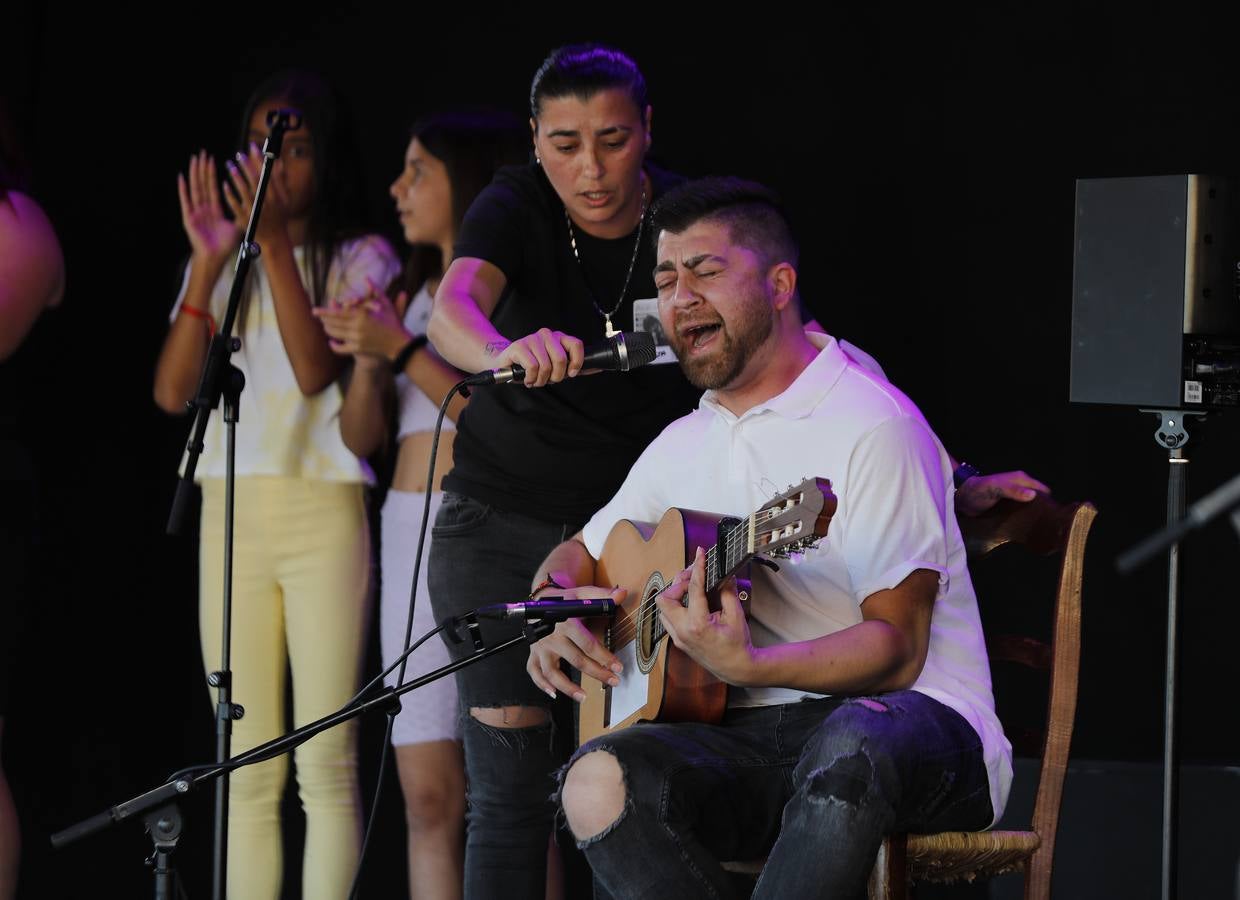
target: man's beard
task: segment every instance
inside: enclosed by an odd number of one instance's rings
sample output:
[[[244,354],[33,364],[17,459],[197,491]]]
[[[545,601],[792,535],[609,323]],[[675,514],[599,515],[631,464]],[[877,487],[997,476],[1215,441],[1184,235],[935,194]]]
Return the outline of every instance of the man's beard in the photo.
[[[687,378],[693,386],[701,390],[717,390],[725,388],[736,380],[771,333],[774,319],[768,299],[759,289],[752,294],[742,306],[742,313],[729,329],[720,321],[716,348],[707,356],[693,357],[688,352],[690,343],[673,330],[668,338]]]

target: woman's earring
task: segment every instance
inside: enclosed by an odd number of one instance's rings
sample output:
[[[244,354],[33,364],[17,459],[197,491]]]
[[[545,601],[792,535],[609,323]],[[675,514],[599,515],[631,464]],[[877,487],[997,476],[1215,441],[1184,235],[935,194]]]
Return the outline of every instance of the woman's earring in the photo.
[[[541,160],[540,156],[536,153],[535,157],[537,165],[541,166]]]

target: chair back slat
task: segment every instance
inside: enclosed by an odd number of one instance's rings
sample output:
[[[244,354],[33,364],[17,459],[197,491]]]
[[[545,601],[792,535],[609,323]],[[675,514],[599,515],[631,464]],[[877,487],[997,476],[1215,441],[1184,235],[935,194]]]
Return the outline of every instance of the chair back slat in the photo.
[[[1032,824],[1041,837],[1046,852],[1036,854],[1026,875],[1026,890],[1041,892],[1041,896],[1049,896],[1053,851],[1076,711],[1079,681],[1082,619],[1082,589],[1086,539],[1098,511],[1091,503],[1078,504],[1074,512],[1061,566],[1055,609],[1053,640],[1053,664],[1049,688],[1046,738],[1042,756],[1042,765]]]
[[[1098,510],[1090,503],[1062,504],[1043,494],[1030,503],[1003,501],[982,517],[960,520],[971,562],[1008,543],[1020,544],[1035,555],[1062,554],[1054,604],[1050,646],[1027,636],[997,636],[989,639],[993,661],[1007,661],[1048,671],[1046,728],[1040,742],[1041,766],[1031,827],[1041,841],[1025,873],[1026,897],[1048,897],[1055,838],[1076,710],[1081,644],[1081,596],[1086,538]]]

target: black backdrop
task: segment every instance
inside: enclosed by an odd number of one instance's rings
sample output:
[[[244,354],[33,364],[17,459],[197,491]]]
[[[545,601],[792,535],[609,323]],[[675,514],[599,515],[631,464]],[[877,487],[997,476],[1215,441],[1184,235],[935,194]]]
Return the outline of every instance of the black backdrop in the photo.
[[[656,159],[686,174],[730,173],[764,180],[785,194],[803,244],[803,293],[820,322],[873,353],[921,406],[949,448],[986,470],[1023,466],[1067,497],[1092,498],[1101,508],[1086,583],[1085,655],[1075,756],[1111,760],[1156,760],[1161,752],[1165,581],[1158,564],[1124,580],[1111,567],[1115,554],[1160,525],[1164,515],[1167,457],[1153,442],[1155,419],[1131,409],[1072,406],[1067,401],[1074,177],[1234,170],[1240,137],[1232,59],[1220,21],[1138,5],[1082,6],[1071,16],[962,12],[902,22],[824,11],[823,22],[762,16],[645,18],[624,27],[541,10],[453,20],[419,11],[258,14],[214,10],[195,23],[117,12],[85,12],[54,3],[6,9],[0,75],[35,165],[35,190],[60,232],[69,268],[65,304],[43,320],[21,357],[42,481],[41,578],[26,618],[15,703],[6,722],[3,752],[23,818],[27,896],[70,897],[146,890],[148,841],[134,824],[53,854],[45,836],[159,781],[174,768],[213,756],[212,724],[197,651],[195,542],[162,535],[186,423],[161,416],[151,400],[151,376],[185,249],[175,197],[174,176],[196,148],[229,153],[242,100],[263,74],[287,63],[314,66],[332,79],[352,103],[374,225],[393,232],[386,186],[398,169],[407,125],[418,113],[466,102],[523,111],[530,76],[550,46],[587,38],[617,43],[635,55],[651,83]],[[1236,536],[1220,524],[1185,547],[1183,754],[1196,762],[1235,763],[1240,738],[1221,725],[1240,667],[1231,640],[1240,621],[1227,562],[1236,558]],[[1237,415],[1196,426],[1189,446],[1191,500],[1235,474]],[[398,896],[403,876],[395,782],[387,792],[370,883]],[[209,856],[209,802],[190,802],[190,830],[177,857],[196,897],[204,893]],[[381,731],[375,724],[364,735],[364,775],[372,779]]]

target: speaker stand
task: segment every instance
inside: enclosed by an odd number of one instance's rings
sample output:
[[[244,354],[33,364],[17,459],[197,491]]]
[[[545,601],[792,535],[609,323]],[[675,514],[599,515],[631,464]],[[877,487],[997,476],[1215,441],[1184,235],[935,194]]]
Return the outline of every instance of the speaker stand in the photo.
[[[1178,776],[1178,722],[1176,716],[1176,704],[1178,691],[1179,542],[1172,544],[1168,550],[1167,613],[1164,715],[1161,899],[1172,900],[1176,895],[1177,855],[1178,851],[1177,828],[1179,781]],[[1185,420],[1191,416],[1205,417],[1206,413],[1195,411],[1141,409],[1160,417],[1154,438],[1157,444],[1168,450],[1168,476],[1166,522],[1169,528],[1184,519],[1186,508],[1188,459],[1183,449],[1189,438]]]

